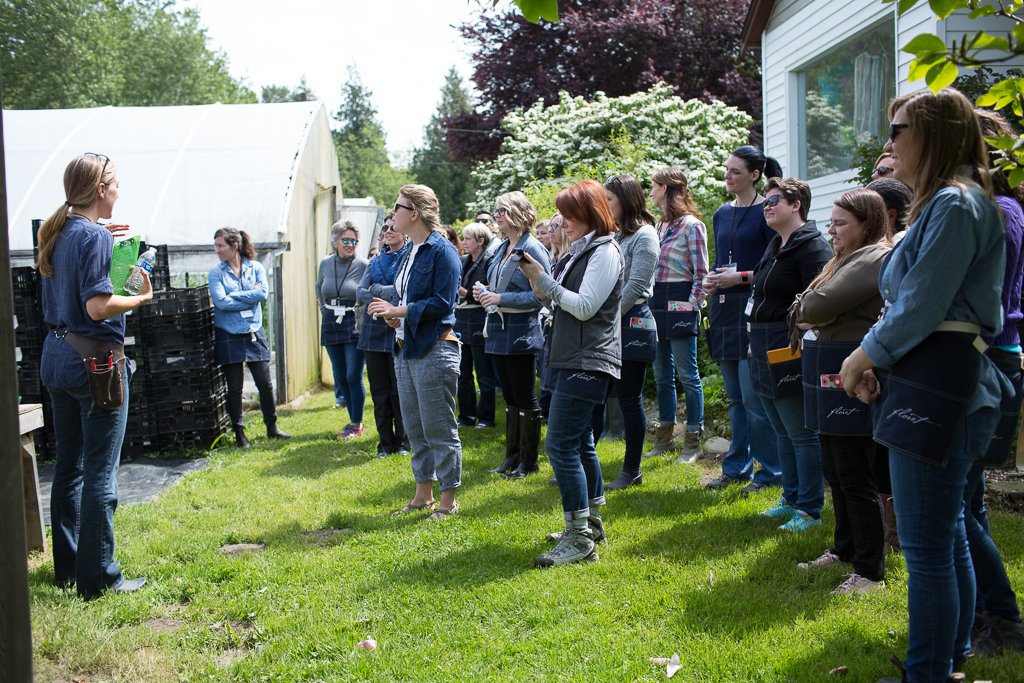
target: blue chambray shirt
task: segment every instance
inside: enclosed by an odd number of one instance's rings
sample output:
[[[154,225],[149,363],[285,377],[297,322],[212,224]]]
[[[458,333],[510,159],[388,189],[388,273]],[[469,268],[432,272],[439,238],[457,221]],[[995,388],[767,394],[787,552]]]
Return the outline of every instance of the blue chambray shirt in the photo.
[[[262,328],[262,312],[260,304],[268,298],[268,286],[265,267],[259,262],[242,257],[241,277],[237,277],[226,262],[221,262],[209,271],[209,289],[215,308],[214,318],[215,326],[233,334],[243,334],[255,332]]]
[[[878,368],[888,369],[932,333],[940,323],[946,320],[978,324],[983,336],[996,336],[1001,332],[1003,315],[1000,297],[1005,266],[1005,242],[1003,222],[997,205],[976,188],[970,187],[966,192],[956,187],[948,187],[937,192],[908,230],[906,235],[892,251],[889,261],[879,275],[880,294],[890,305],[883,320],[873,326],[860,345]],[[971,412],[984,407],[998,407],[1001,395],[1000,374],[985,356],[978,385],[968,407]]]

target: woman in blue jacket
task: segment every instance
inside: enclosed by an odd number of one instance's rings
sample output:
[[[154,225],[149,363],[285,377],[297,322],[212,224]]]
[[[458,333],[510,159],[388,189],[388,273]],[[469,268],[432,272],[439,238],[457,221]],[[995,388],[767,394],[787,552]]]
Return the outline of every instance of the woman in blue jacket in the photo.
[[[209,289],[215,308],[215,362],[222,366],[228,385],[227,406],[235,434],[237,447],[248,448],[249,444],[244,431],[242,396],[243,382],[243,364],[247,364],[259,391],[260,403],[268,438],[286,439],[291,437],[278,428],[274,392],[269,369],[270,349],[262,323],[262,304],[269,294],[265,268],[255,257],[255,250],[247,234],[235,228],[225,227],[216,231],[214,247],[220,263],[209,271]]]

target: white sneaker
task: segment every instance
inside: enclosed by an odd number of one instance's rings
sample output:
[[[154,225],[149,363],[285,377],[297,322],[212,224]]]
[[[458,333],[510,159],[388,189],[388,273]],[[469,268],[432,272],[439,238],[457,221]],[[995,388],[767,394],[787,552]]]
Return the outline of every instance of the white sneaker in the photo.
[[[842,584],[832,591],[832,594],[839,595],[847,595],[864,594],[885,587],[884,582],[880,582],[872,581],[855,573],[845,575],[849,578]]]
[[[805,569],[818,568],[822,568],[842,562],[840,558],[829,550],[826,550],[820,557],[808,563],[798,563],[798,568]]]

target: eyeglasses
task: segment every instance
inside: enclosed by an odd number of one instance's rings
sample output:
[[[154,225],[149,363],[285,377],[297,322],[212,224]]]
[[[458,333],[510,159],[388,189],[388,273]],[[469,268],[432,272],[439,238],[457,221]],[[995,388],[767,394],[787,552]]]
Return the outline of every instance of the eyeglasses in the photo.
[[[403,205],[396,201],[394,210],[396,214],[399,208],[403,208],[410,211],[415,211],[415,209],[409,206]]]
[[[341,238],[339,241],[344,245],[357,245],[359,241],[358,239]]]
[[[104,184],[103,179],[105,173],[105,169],[110,160],[106,155],[95,153],[88,153],[84,153],[85,156],[95,156],[104,159],[104,163],[100,175],[100,184]]]
[[[890,123],[890,135],[889,137],[890,141],[895,141],[899,134],[902,129],[909,128],[909,124],[902,124]]]
[[[507,211],[507,209],[503,207],[501,207],[496,209],[493,213],[496,219],[497,218],[506,215]]]
[[[779,202],[784,198],[781,194],[779,195],[774,195],[767,197],[764,201],[764,208],[777,206]]]
[[[884,176],[888,174],[893,172],[893,168],[885,166],[879,166],[873,170],[873,174],[877,174],[879,176]]]

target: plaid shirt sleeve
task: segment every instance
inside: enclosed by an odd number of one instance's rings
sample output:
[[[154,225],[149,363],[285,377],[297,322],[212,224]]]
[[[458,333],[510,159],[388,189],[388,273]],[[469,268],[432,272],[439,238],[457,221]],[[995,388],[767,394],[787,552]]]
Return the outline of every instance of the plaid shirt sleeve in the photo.
[[[694,282],[692,293],[698,304],[706,297],[702,287],[702,281],[709,271],[709,259],[707,247],[707,231],[704,223],[689,216],[683,216],[676,220],[667,228],[660,231],[661,250],[656,275],[656,282]]]

